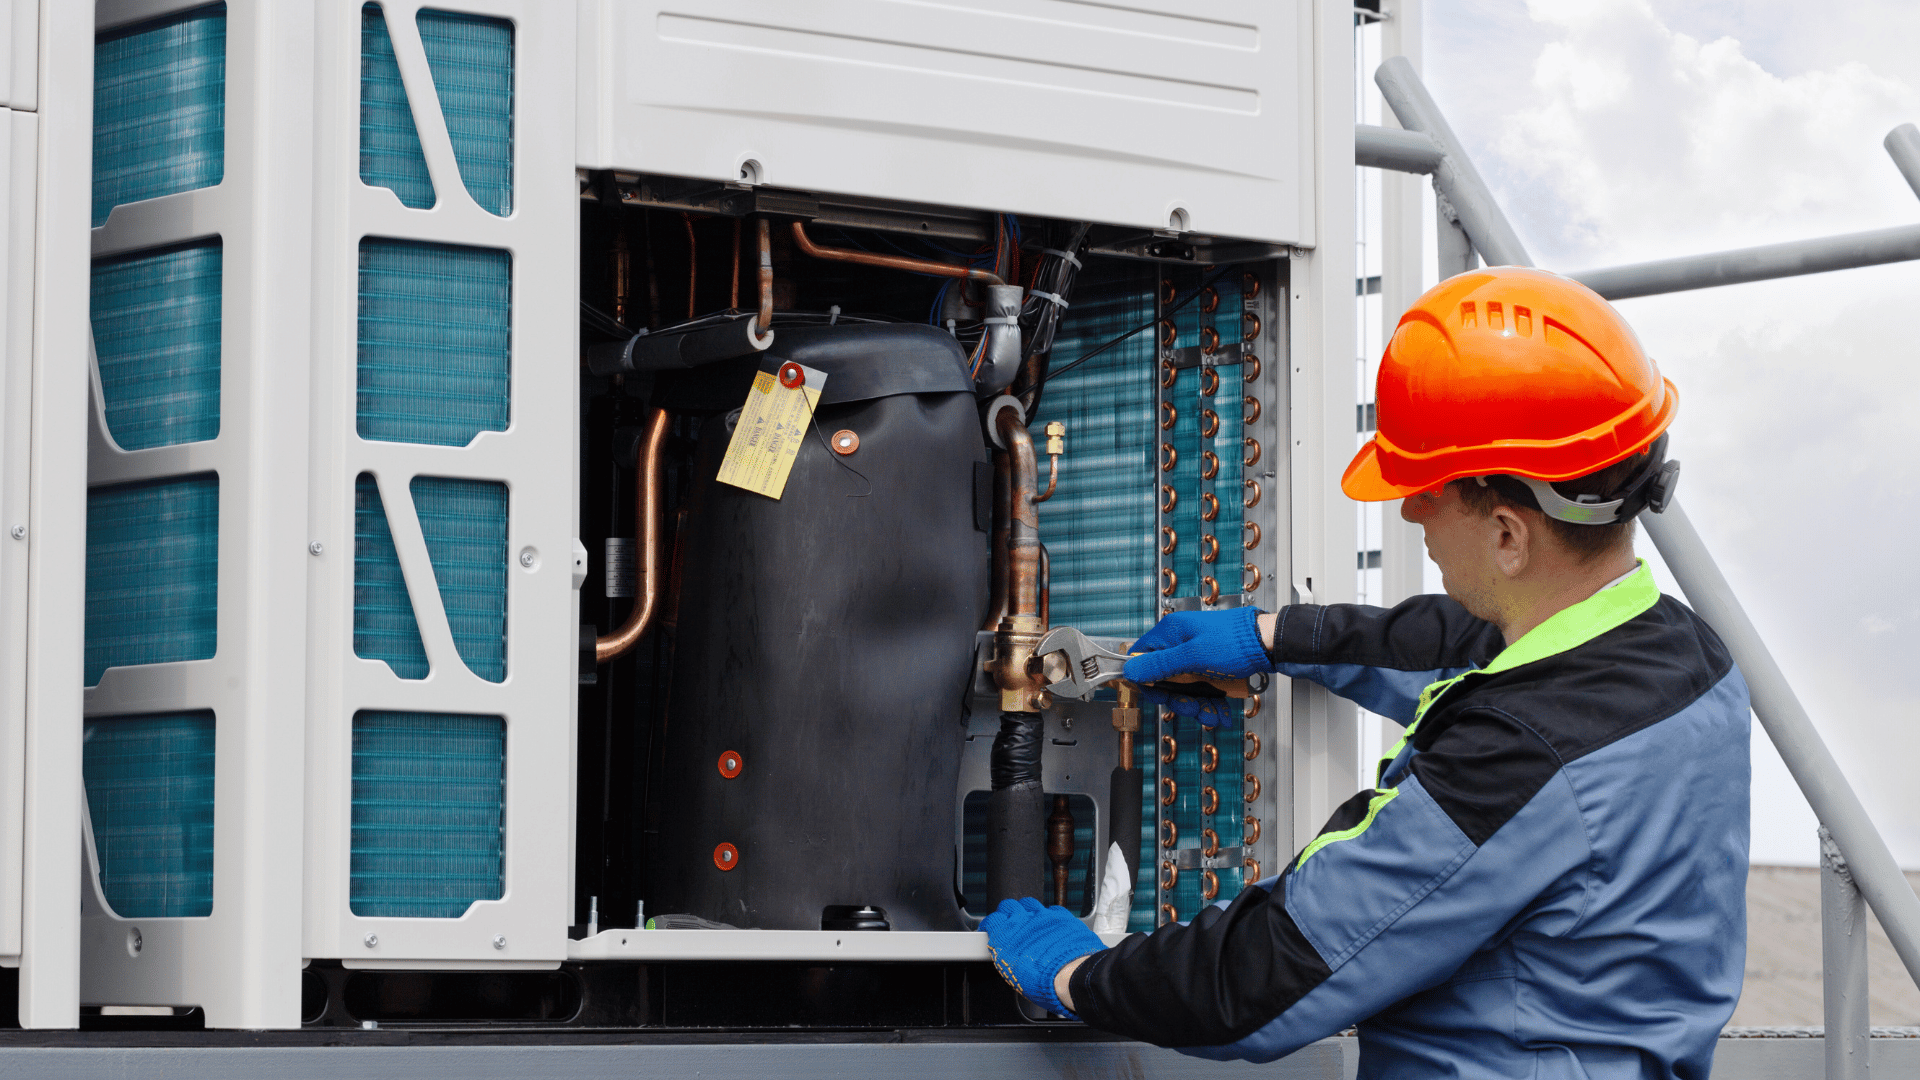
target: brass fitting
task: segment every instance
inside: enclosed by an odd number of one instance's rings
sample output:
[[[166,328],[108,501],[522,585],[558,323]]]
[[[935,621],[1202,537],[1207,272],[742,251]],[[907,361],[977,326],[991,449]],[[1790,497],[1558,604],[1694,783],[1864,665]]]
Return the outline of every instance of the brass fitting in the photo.
[[[1036,616],[1009,615],[1002,619],[995,633],[994,657],[986,666],[1000,692],[1002,712],[1039,712],[1051,706],[1053,698],[1044,688],[1049,681],[1036,653],[1037,646],[1047,629],[1046,624]]]
[[[1046,453],[1050,455],[1059,455],[1064,453],[1064,436],[1066,432],[1064,423],[1057,421],[1051,421],[1046,424],[1044,430],[1047,439],[1046,448]]]
[[[1119,734],[1119,761],[1122,768],[1131,771],[1134,767],[1134,737],[1141,729],[1141,710],[1138,703],[1138,690],[1131,684],[1121,681],[1115,684],[1118,698],[1118,702],[1112,710],[1112,725]]]

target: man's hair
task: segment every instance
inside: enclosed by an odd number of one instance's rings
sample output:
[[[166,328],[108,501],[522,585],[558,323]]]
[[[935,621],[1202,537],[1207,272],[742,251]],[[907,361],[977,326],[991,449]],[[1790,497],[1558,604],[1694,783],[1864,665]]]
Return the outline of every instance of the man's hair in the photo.
[[[1531,489],[1516,479],[1503,475],[1486,476],[1486,487],[1471,477],[1452,481],[1469,508],[1482,517],[1490,516],[1498,505],[1522,508],[1541,514],[1551,535],[1582,564],[1631,543],[1634,532],[1634,520],[1600,525],[1569,522],[1545,515]],[[1563,496],[1574,501],[1581,495],[1596,495],[1606,502],[1646,464],[1647,450],[1596,472],[1550,485]]]

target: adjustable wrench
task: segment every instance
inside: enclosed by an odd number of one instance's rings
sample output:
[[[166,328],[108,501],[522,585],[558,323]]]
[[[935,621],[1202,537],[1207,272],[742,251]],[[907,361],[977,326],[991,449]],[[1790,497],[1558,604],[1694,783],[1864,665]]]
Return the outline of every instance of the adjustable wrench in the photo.
[[[1054,696],[1090,701],[1099,687],[1120,679],[1128,656],[1099,646],[1086,635],[1073,627],[1063,626],[1050,630],[1035,647],[1034,657],[1048,672],[1061,671],[1063,676],[1046,687]],[[1200,698],[1224,697],[1245,698],[1250,694],[1264,692],[1268,680],[1264,674],[1251,679],[1240,679],[1223,682],[1192,676],[1178,677],[1156,685],[1155,689]]]

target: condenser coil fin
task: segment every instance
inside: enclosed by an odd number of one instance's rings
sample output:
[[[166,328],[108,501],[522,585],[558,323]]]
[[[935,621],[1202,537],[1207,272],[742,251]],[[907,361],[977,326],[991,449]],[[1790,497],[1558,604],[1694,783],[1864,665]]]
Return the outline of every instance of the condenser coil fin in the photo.
[[[465,446],[483,431],[504,431],[508,427],[511,350],[511,260],[507,251],[421,242],[368,238],[359,245],[359,283],[357,431],[366,440]]]
[[[115,206],[220,184],[224,174],[224,107],[227,16],[225,4],[214,4],[102,34],[96,43],[93,152],[92,225],[101,226]]]
[[[475,674],[490,682],[503,682],[505,673],[508,492],[505,483],[438,477],[416,477],[411,484],[412,497],[448,622],[460,657]]]
[[[500,900],[503,894],[504,871],[502,835],[505,725],[495,716],[363,710],[354,716],[352,727],[352,797],[350,910],[358,917],[458,918],[476,901]]]
[[[507,20],[423,9],[415,19],[463,183],[472,199],[486,211],[504,217],[513,209],[513,24]]]
[[[223,249],[218,238],[181,247],[101,260],[94,263],[91,282],[91,317],[107,427],[118,447],[133,450],[215,439],[220,429],[222,286]]]
[[[360,657],[385,661],[401,679],[424,679],[430,669],[408,589],[404,579],[377,481],[365,472],[357,478],[354,491],[354,610],[353,631],[354,653]]]
[[[365,184],[393,189],[403,205],[419,210],[434,207],[436,197],[410,104],[402,79],[383,12],[379,4],[369,3],[362,8],[360,106],[360,175]]]
[[[88,718],[84,725],[83,774],[102,892],[113,912],[123,918],[205,917],[211,914],[213,899],[214,769],[215,718],[211,709],[188,712]]]
[[[215,656],[219,527],[219,486],[216,474],[203,474],[95,488],[88,492],[85,601],[85,683],[94,686],[109,667],[207,659]]]

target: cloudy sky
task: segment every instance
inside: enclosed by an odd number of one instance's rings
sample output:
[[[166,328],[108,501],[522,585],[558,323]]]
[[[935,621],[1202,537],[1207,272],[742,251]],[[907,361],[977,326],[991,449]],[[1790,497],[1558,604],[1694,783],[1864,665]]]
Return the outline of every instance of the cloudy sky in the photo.
[[[1427,0],[1425,78],[1541,266],[1572,270],[1920,222],[1920,203],[1880,144],[1896,124],[1920,121],[1920,4],[1905,0]],[[1681,495],[1697,526],[1904,866],[1920,867],[1920,545],[1920,263],[1626,301],[1619,306],[1682,394],[1672,452],[1686,463]],[[1755,862],[1813,864],[1813,817],[1763,737],[1755,738]]]

